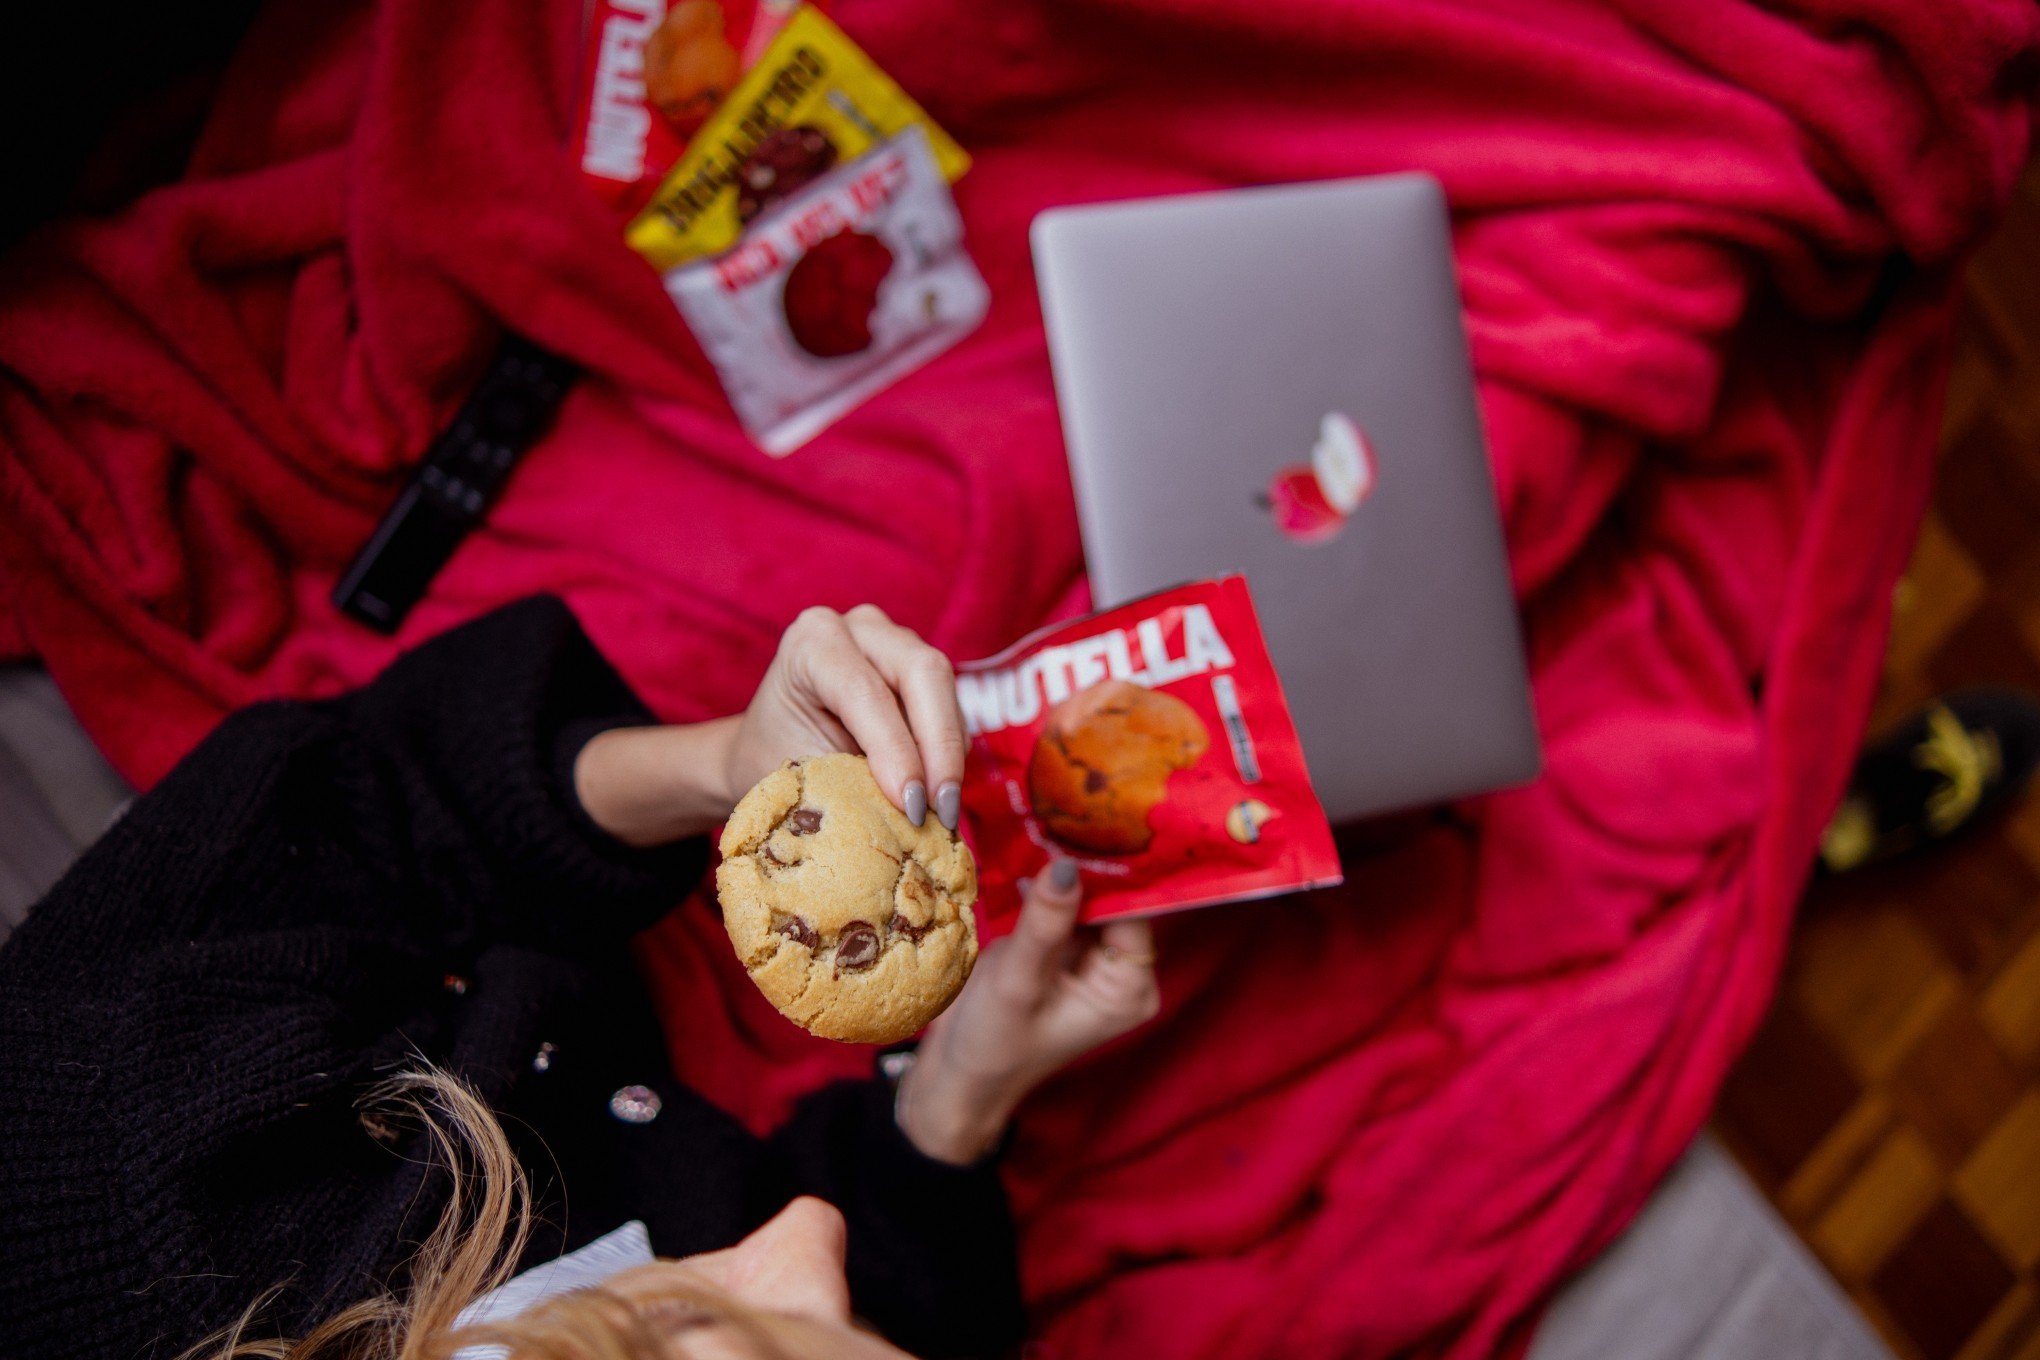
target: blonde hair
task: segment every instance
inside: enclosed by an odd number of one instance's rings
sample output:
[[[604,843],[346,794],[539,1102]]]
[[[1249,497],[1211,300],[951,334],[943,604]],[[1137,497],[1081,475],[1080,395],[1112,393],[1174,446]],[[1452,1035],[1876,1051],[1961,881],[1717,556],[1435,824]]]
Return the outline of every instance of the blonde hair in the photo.
[[[726,1342],[733,1332],[751,1345],[760,1360],[793,1360],[766,1335],[755,1314],[719,1291],[675,1284],[652,1298],[630,1301],[598,1287],[569,1292],[513,1318],[482,1325],[458,1326],[459,1315],[470,1303],[513,1276],[531,1235],[533,1216],[528,1179],[493,1112],[472,1088],[437,1067],[397,1075],[374,1089],[363,1101],[365,1120],[413,1120],[425,1130],[434,1160],[444,1163],[453,1187],[436,1226],[409,1263],[409,1285],[402,1295],[388,1290],[350,1305],[299,1338],[249,1336],[283,1286],[264,1291],[226,1330],[186,1352],[182,1360],[447,1360],[466,1346],[501,1346],[513,1360],[685,1360],[687,1330],[713,1324]]]

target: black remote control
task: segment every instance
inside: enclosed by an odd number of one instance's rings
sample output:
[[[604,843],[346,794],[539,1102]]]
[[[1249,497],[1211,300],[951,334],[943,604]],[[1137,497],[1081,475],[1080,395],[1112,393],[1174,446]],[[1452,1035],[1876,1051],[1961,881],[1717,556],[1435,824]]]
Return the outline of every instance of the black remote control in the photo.
[[[452,553],[493,502],[517,460],[548,427],[576,371],[574,365],[518,337],[506,337],[481,380],[444,433],[432,445],[407,486],[337,583],[331,599],[342,611],[382,632],[394,632]]]

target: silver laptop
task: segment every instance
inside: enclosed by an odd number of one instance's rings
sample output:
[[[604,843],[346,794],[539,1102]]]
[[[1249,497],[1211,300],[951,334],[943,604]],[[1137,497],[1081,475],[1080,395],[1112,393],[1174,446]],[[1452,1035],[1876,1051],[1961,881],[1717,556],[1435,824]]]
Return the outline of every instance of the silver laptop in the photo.
[[[1034,221],[1032,241],[1092,589],[1102,608],[1190,579],[1237,572],[1246,575],[1325,807],[1335,822],[1490,790],[1531,779],[1541,765],[1520,634],[1464,339],[1443,194],[1430,177],[1411,175],[1235,191],[1053,210]]]

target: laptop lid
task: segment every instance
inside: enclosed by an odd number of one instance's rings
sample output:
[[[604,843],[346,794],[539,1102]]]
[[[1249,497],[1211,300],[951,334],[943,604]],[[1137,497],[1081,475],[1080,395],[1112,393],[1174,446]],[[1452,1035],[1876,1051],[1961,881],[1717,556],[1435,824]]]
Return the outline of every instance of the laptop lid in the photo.
[[[1036,218],[1031,237],[1093,594],[1102,609],[1188,579],[1238,572],[1246,575],[1322,801],[1335,822],[1485,791],[1530,779],[1541,766],[1518,621],[1466,350],[1443,193],[1427,175],[1402,175],[1057,209]]]

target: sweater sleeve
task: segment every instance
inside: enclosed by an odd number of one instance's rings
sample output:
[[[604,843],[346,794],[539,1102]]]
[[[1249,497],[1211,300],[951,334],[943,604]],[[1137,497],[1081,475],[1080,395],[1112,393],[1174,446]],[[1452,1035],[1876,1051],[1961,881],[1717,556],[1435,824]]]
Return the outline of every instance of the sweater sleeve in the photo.
[[[577,743],[602,726],[650,720],[556,600],[512,605],[416,649],[364,690],[324,704],[264,703],[230,717],[72,868],[0,951],[0,1223],[0,1316],[25,1355],[176,1352],[196,1319],[222,1321],[280,1272],[298,1283],[289,1310],[305,1317],[369,1289],[417,1203],[414,1168],[362,1136],[353,1103],[380,1070],[420,1055],[461,1066],[440,978],[478,956],[549,979],[572,967],[571,951],[619,940],[688,889],[706,854],[698,844],[640,853],[609,840],[580,813],[565,776]],[[482,985],[482,1003],[511,1005],[527,989]]]
[[[856,1309],[908,1352],[932,1360],[955,1356],[1003,1354],[1021,1341],[1025,1323],[1019,1288],[1014,1224],[994,1158],[965,1168],[928,1158],[907,1139],[894,1118],[894,1087],[881,1080],[836,1083],[807,1096],[769,1143],[769,1161],[781,1177],[769,1186],[771,1209],[797,1194],[814,1194],[838,1205],[847,1222],[849,1279]]]
[[[572,791],[571,768],[581,745],[601,729],[654,722],[556,598],[534,596],[452,630],[405,654],[365,688],[322,703],[267,701],[231,715],[93,846],[31,915],[5,954],[11,979],[107,971],[149,950],[259,932],[317,926],[370,931],[421,948],[506,941],[574,951],[613,947],[679,899],[703,872],[707,845],[696,840],[648,851],[624,846],[593,826]]]
[[[613,946],[672,906],[705,870],[707,842],[695,839],[648,851],[625,846],[598,829],[583,811],[573,790],[572,766],[586,740],[606,729],[656,721],[598,652],[561,600],[543,595],[512,604],[443,635],[395,662],[374,684],[330,704],[330,713],[358,735],[379,769],[373,785],[399,806],[386,824],[398,832],[392,855],[407,866],[403,879],[450,903],[458,915],[445,925],[571,953]]]

